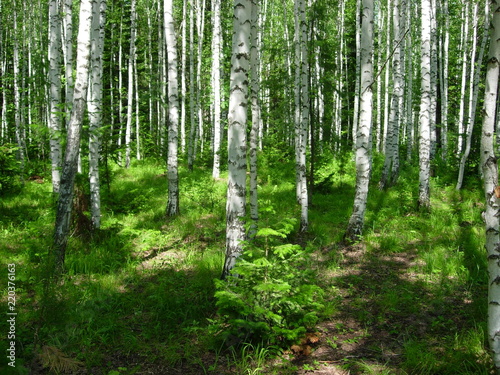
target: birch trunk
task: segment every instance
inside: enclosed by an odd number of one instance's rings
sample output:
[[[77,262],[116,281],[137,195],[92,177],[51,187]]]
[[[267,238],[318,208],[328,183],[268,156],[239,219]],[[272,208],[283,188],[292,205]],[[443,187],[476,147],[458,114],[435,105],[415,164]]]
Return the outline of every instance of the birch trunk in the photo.
[[[72,109],[73,101],[74,82],[73,75],[73,12],[72,8],[73,8],[72,0],[64,0],[63,32],[63,45],[64,43],[63,53],[65,68],[65,83],[66,105],[66,125],[69,124],[71,109]]]
[[[81,131],[87,93],[89,73],[90,49],[90,33],[92,17],[92,4],[91,0],[82,0],[80,6],[77,59],[76,78],[71,116],[68,128],[66,148],[62,172],[59,200],[57,206],[54,236],[53,254],[57,273],[64,271],[64,262],[70,226],[74,182],[77,169],[78,152],[80,147]]]
[[[308,26],[306,18],[306,7],[305,0],[300,0],[300,11],[301,33],[300,48],[301,54],[301,116],[299,144],[299,170],[300,192],[301,217],[300,226],[300,232],[306,232],[308,228],[308,197],[307,174],[306,156],[308,136],[310,104],[309,97],[309,74],[308,51]]]
[[[165,0],[164,5],[164,22],[168,69],[167,73],[168,79],[168,154],[167,164],[168,192],[168,202],[166,210],[167,216],[176,216],[179,212],[178,166],[178,136],[179,114],[178,82],[177,73],[177,67],[178,63],[176,38],[173,14],[173,5],[172,0]]]
[[[394,44],[392,60],[393,74],[393,90],[391,98],[391,103],[385,148],[385,159],[383,171],[379,186],[382,190],[395,184],[399,174],[399,127],[401,114],[400,111],[400,101],[402,100],[403,80],[401,69],[401,43],[402,34],[400,30],[400,5],[399,0],[394,0],[393,9],[393,42]]]
[[[361,82],[360,109],[359,124],[356,139],[356,189],[353,209],[345,236],[345,239],[349,241],[355,241],[359,239],[362,233],[366,208],[371,170],[371,153],[372,137],[371,137],[372,125],[373,91],[372,93],[373,72],[373,0],[363,0],[362,5],[361,44],[361,69],[360,73]]]
[[[419,195],[418,206],[427,211],[430,207],[430,186],[429,182],[430,174],[430,146],[431,148],[430,127],[431,85],[430,69],[431,67],[431,8],[430,0],[422,0],[421,5],[421,24],[421,94],[420,117],[419,162]]]
[[[257,180],[257,158],[258,138],[261,119],[259,95],[260,88],[259,69],[259,17],[260,9],[258,0],[252,0],[251,19],[251,52],[250,56],[251,64],[251,97],[252,125],[250,135],[250,216],[252,223],[249,233],[249,238],[253,238],[257,234],[258,220],[258,203]]]
[[[212,176],[215,179],[219,178],[220,174],[220,157],[221,135],[221,105],[220,66],[221,44],[222,31],[221,28],[220,0],[214,0],[213,5],[214,9],[213,50],[213,63],[212,67],[213,83],[214,107],[213,146],[213,152],[214,156]]]
[[[26,156],[25,153],[25,147],[24,128],[21,113],[21,98],[20,55],[18,24],[18,15],[16,1],[14,1],[13,34],[14,34],[13,41],[13,62],[14,104],[15,112],[14,116],[15,122],[15,135],[18,148],[17,153],[17,158],[20,163],[20,167],[21,175],[24,175],[25,163]]]
[[[356,146],[356,138],[357,130],[359,119],[359,115],[360,107],[359,109],[360,91],[360,76],[361,62],[360,58],[361,50],[360,40],[361,36],[361,6],[362,0],[356,0],[356,34],[355,38],[356,42],[356,64],[354,102],[354,111],[352,131],[353,150]]]
[[[93,1],[93,13],[91,37],[91,68],[89,91],[89,100],[87,104],[90,125],[89,144],[89,178],[90,184],[91,218],[93,229],[99,229],[101,213],[100,204],[100,184],[99,167],[100,147],[101,143],[100,136],[100,129],[102,125],[102,81],[103,67],[104,33],[106,10],[106,0]]]
[[[125,140],[126,154],[125,165],[126,169],[130,167],[131,159],[131,145],[132,123],[132,118],[134,91],[134,73],[133,75],[134,69],[135,52],[136,32],[136,19],[137,15],[136,10],[136,0],[131,0],[131,9],[130,44],[129,50],[128,71],[128,87],[127,91],[128,95],[127,100],[127,116]]]
[[[486,247],[488,258],[488,338],[496,374],[500,374],[500,265],[499,261],[500,255],[499,217],[498,170],[497,157],[494,150],[494,130],[496,109],[498,105],[497,101],[500,66],[500,4],[499,0],[492,0],[491,5],[492,20],[490,30],[491,36],[486,76],[481,143],[481,164],[484,177],[484,188],[486,204],[486,209],[484,213],[486,242]]]
[[[475,64],[476,46],[478,23],[478,14],[477,14],[479,5],[475,4],[473,15],[474,19],[473,20],[474,30],[473,35],[473,43],[471,57],[471,67],[469,89],[470,87],[467,121],[465,148],[460,162],[458,179],[456,187],[456,190],[460,190],[462,186],[463,182],[466,162],[471,150],[472,136],[475,122],[475,118],[479,89],[480,69],[482,65],[483,58],[489,33],[489,26],[486,21],[484,25],[484,30],[479,53],[477,64]],[[489,5],[486,1],[485,8],[486,15],[485,20],[488,20],[489,10]]]
[[[448,0],[443,0],[442,11],[445,20],[444,31],[443,28],[444,36],[442,42],[441,54],[442,68],[442,79],[440,80],[441,86],[441,148],[443,161],[447,161],[448,151],[448,79],[449,45],[449,23]]]
[[[190,71],[189,76],[190,88],[189,86],[190,94],[190,134],[188,148],[188,169],[192,171],[195,157],[196,143],[196,119],[195,94],[194,51],[194,0],[190,0],[190,27],[189,44],[190,48],[189,55],[189,59]]]
[[[245,225],[244,221],[246,193],[246,132],[249,74],[250,66],[250,32],[251,4],[249,0],[234,0],[233,34],[231,68],[228,125],[228,180],[226,214],[226,252],[222,278],[228,277],[242,251],[242,242],[245,238]]]
[[[465,1],[464,18],[464,22],[463,29],[464,29],[462,41],[462,71],[461,86],[460,99],[458,121],[458,140],[456,154],[458,158],[462,154],[463,146],[464,132],[465,134],[464,125],[465,101],[466,84],[467,74],[467,50],[469,26],[469,1],[467,0]]]
[[[62,127],[61,111],[61,69],[60,65],[61,31],[60,14],[57,0],[51,0],[49,4],[49,49],[48,53],[49,67],[50,98],[49,121],[49,138],[51,159],[52,179],[52,184],[53,192],[58,194],[60,185],[61,153],[61,144],[60,140]]]
[[[180,128],[181,140],[181,151],[183,155],[185,153],[186,143],[186,132],[185,128],[186,120],[186,58],[186,38],[187,30],[186,32],[187,24],[187,7],[188,1],[186,0],[183,3],[183,7],[182,16],[183,18],[181,28],[181,36],[182,40],[181,41],[181,104],[180,102],[181,108]],[[220,22],[220,4],[219,6],[219,24]],[[219,2],[219,0],[215,0],[215,2]]]

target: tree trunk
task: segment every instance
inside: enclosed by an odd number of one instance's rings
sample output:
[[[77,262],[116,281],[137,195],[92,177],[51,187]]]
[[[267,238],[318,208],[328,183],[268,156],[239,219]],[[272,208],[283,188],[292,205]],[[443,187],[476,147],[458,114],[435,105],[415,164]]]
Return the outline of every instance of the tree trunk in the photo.
[[[422,0],[421,7],[422,11],[421,20],[422,21],[421,30],[421,98],[420,113],[419,168],[419,195],[418,204],[421,209],[428,210],[430,207],[430,186],[429,182],[430,176],[430,122],[431,90],[431,79],[430,75],[431,61],[431,40],[430,42],[431,34],[431,7],[430,0]]]
[[[213,5],[214,9],[213,44],[213,63],[212,67],[213,83],[214,106],[213,147],[213,152],[214,156],[212,176],[215,179],[219,178],[220,174],[220,158],[221,136],[221,98],[220,75],[220,63],[222,39],[221,21],[220,0],[214,0]]]
[[[372,139],[371,135],[372,121],[373,95],[372,91],[373,75],[373,66],[372,62],[373,54],[373,0],[363,0],[362,6],[361,57],[361,88],[359,125],[356,140],[356,189],[353,209],[345,236],[345,239],[351,242],[359,239],[362,233],[367,202],[371,169],[371,157]]]
[[[481,164],[484,177],[484,188],[486,204],[486,209],[484,213],[486,242],[486,247],[488,258],[488,338],[493,360],[497,375],[500,374],[500,268],[499,260],[500,256],[499,216],[498,172],[497,157],[494,150],[494,135],[495,117],[497,106],[498,84],[500,68],[500,4],[499,0],[492,0],[491,5],[492,20],[490,29],[491,37],[486,76],[481,143]]]
[[[164,22],[168,69],[167,73],[168,79],[168,150],[167,167],[168,189],[168,202],[166,210],[167,216],[173,216],[179,213],[178,164],[178,136],[179,114],[178,82],[177,73],[177,67],[178,63],[176,38],[173,14],[173,7],[172,0],[164,0]]]
[[[100,135],[100,129],[102,125],[102,87],[104,36],[104,32],[106,12],[106,0],[101,0],[93,2],[93,15],[91,37],[91,69],[89,91],[89,100],[87,104],[88,109],[90,126],[89,143],[89,173],[90,187],[91,209],[91,219],[93,229],[99,229],[101,213],[100,204],[100,185],[99,166],[100,148],[101,144]]]
[[[129,58],[128,65],[128,86],[127,93],[128,91],[127,104],[127,116],[125,140],[126,154],[125,165],[126,169],[130,167],[131,159],[131,144],[132,122],[132,118],[134,91],[134,73],[133,75],[134,68],[135,52],[136,30],[136,19],[137,15],[136,10],[136,0],[131,0],[131,15],[130,38]]]
[[[471,55],[471,67],[469,89],[470,87],[466,135],[465,149],[460,162],[458,179],[456,187],[456,190],[460,190],[462,186],[463,182],[466,161],[470,153],[472,140],[472,135],[474,127],[477,102],[479,91],[479,86],[480,72],[489,32],[489,27],[488,22],[484,22],[484,31],[480,48],[479,56],[476,65],[475,63],[477,31],[478,27],[478,4],[475,4],[473,16],[474,31],[472,52]],[[489,12],[488,3],[486,2],[485,10],[486,14],[485,20],[488,19]]]
[[[259,95],[260,88],[259,69],[259,53],[260,49],[259,40],[259,17],[260,9],[258,0],[252,0],[251,21],[251,53],[250,57],[251,61],[251,97],[252,125],[250,135],[250,216],[252,223],[249,233],[249,238],[253,238],[257,234],[258,220],[258,202],[257,179],[257,158],[258,138],[261,119]]]
[[[49,4],[49,49],[48,53],[49,67],[50,98],[49,119],[49,137],[51,161],[52,173],[52,185],[54,193],[58,193],[60,184],[61,154],[61,140],[62,121],[60,113],[61,111],[61,69],[60,65],[61,31],[60,14],[57,0],[51,0]]]
[[[87,93],[89,73],[90,51],[90,32],[92,20],[92,0],[82,0],[80,6],[77,59],[76,78],[71,116],[70,122],[68,127],[67,142],[61,178],[60,192],[56,214],[53,254],[57,273],[62,272],[64,268],[65,253],[69,234],[72,204],[74,182],[77,169],[78,156],[80,145],[81,131]]]
[[[242,251],[242,242],[245,238],[245,225],[244,218],[246,211],[245,207],[246,195],[246,124],[247,120],[248,88],[250,64],[250,33],[251,5],[250,0],[234,0],[233,34],[231,68],[228,126],[228,180],[226,214],[226,252],[222,278],[228,277]]]

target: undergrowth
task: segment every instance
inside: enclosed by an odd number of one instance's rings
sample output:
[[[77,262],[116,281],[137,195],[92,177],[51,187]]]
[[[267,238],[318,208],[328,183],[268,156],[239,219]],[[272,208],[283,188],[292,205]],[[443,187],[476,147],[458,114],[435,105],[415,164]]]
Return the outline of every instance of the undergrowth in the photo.
[[[292,373],[320,366],[306,356],[295,362],[288,348],[304,334],[328,323],[339,332],[325,332],[320,341],[338,349],[347,344],[355,346],[387,329],[387,342],[372,344],[371,351],[380,353],[389,342],[398,344],[398,359],[375,362],[366,358],[346,358],[340,365],[353,374],[488,374],[490,367],[485,339],[486,261],[483,247],[482,196],[479,185],[468,180],[467,189],[457,192],[449,179],[432,178],[432,212],[417,212],[418,172],[414,167],[403,168],[397,185],[383,192],[376,188],[381,163],[376,157],[364,233],[360,246],[371,269],[384,269],[386,257],[396,256],[407,259],[409,280],[403,278],[390,282],[378,273],[335,276],[346,266],[340,243],[352,206],[354,195],[354,165],[349,154],[341,158],[326,154],[318,160],[310,211],[310,230],[306,237],[298,235],[294,221],[299,214],[295,199],[293,159],[275,151],[261,163],[259,182],[261,222],[257,239],[248,243],[230,282],[217,281],[223,265],[225,237],[225,180],[213,181],[209,168],[180,169],[181,215],[167,220],[164,215],[168,187],[163,164],[149,159],[134,163],[128,171],[110,163],[109,189],[102,189],[102,228],[88,238],[72,236],[67,253],[67,275],[52,289],[51,299],[43,300],[44,266],[50,246],[54,219],[54,202],[49,181],[28,181],[23,190],[2,197],[0,204],[0,258],[3,264],[16,263],[17,323],[16,369],[8,368],[5,356],[0,358],[0,373],[21,374],[38,373],[66,365],[78,367],[80,372],[98,374],[131,374],[142,371],[165,373],[174,368],[187,374],[214,373]],[[345,325],[342,319],[356,320],[365,330],[356,337]],[[411,323],[416,318],[425,323],[425,330]],[[0,331],[8,332],[6,319],[0,322]],[[1,280],[8,280],[5,266],[0,273]],[[4,281],[2,299],[6,303],[7,289]],[[339,343],[338,334],[352,335]],[[269,359],[279,356],[281,363]]]

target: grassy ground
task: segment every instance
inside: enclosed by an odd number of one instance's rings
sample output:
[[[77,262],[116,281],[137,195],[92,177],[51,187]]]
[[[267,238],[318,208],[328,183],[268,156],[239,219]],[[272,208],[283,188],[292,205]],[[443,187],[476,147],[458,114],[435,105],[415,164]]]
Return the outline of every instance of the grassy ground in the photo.
[[[44,294],[44,264],[51,241],[54,213],[50,182],[30,181],[21,194],[3,197],[0,203],[0,258],[3,265],[16,264],[16,369],[9,368],[6,356],[0,357],[0,372],[8,374],[47,374],[65,370],[72,374],[304,374],[490,374],[485,335],[486,299],[486,275],[481,214],[483,198],[478,183],[470,182],[463,191],[455,192],[453,181],[434,178],[432,182],[432,213],[416,211],[418,171],[404,170],[397,186],[384,192],[376,190],[377,168],[374,173],[364,238],[360,243],[346,247],[340,243],[352,206],[354,190],[354,165],[347,159],[320,160],[310,212],[310,232],[305,238],[292,235],[290,239],[312,248],[319,284],[325,292],[326,302],[321,321],[308,339],[288,349],[247,344],[235,350],[219,340],[220,334],[212,323],[216,317],[214,279],[220,276],[223,261],[225,222],[225,181],[212,181],[209,169],[180,170],[181,216],[165,220],[166,180],[163,164],[151,161],[136,162],[129,170],[113,167],[109,189],[103,185],[103,206],[102,229],[92,235],[72,235],[66,261],[68,272],[64,279]],[[278,170],[265,161],[260,171],[260,200],[263,224],[271,227],[285,217],[298,217],[299,212],[294,202],[293,165],[281,162]],[[0,272],[3,307],[7,311],[7,269],[4,265]],[[0,323],[3,346],[9,327],[4,318]]]

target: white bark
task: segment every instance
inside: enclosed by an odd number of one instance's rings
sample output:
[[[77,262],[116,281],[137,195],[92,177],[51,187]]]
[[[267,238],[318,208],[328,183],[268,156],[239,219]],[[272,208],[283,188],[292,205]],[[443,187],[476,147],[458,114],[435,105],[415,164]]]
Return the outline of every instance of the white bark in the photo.
[[[301,233],[307,231],[308,227],[308,195],[307,176],[306,155],[308,138],[310,105],[309,100],[309,74],[308,51],[308,26],[306,18],[306,7],[305,0],[300,0],[299,4],[301,31],[300,49],[301,55],[301,84],[300,88],[301,98],[301,116],[299,144],[299,166],[300,196],[301,215],[300,228]]]
[[[213,161],[213,168],[212,175],[215,180],[220,177],[220,157],[221,135],[221,94],[220,79],[221,81],[220,72],[221,68],[220,63],[222,39],[220,6],[221,6],[220,0],[214,0],[213,3],[214,20],[213,33],[213,63],[212,67],[213,83],[214,107],[213,146],[213,152],[214,156]]]
[[[430,185],[429,181],[430,175],[430,117],[431,95],[431,79],[430,75],[431,63],[431,8],[430,0],[422,0],[421,5],[421,64],[421,94],[420,117],[419,162],[419,197],[418,202],[419,206],[425,210],[430,208]]]
[[[179,109],[178,86],[177,70],[178,60],[177,53],[175,28],[173,14],[173,7],[172,0],[164,0],[164,21],[168,68],[167,74],[168,78],[168,154],[167,163],[168,193],[168,202],[166,210],[167,216],[173,216],[179,213],[178,164],[178,141]]]
[[[403,78],[401,70],[401,42],[402,34],[400,28],[400,5],[399,0],[394,0],[393,11],[393,43],[394,43],[392,60],[393,74],[393,90],[391,98],[391,103],[385,147],[385,159],[383,171],[379,186],[382,190],[395,184],[399,174],[399,127],[401,115],[400,110],[400,102],[403,96]]]
[[[87,104],[90,125],[89,134],[89,178],[90,184],[91,218],[93,229],[100,229],[101,208],[100,201],[100,184],[99,167],[100,147],[101,143],[100,136],[100,128],[102,125],[102,87],[104,36],[104,31],[106,12],[106,0],[94,0],[93,5],[93,15],[91,37],[91,69],[89,89],[89,100]]]
[[[488,275],[489,279],[488,286],[488,338],[493,360],[497,375],[500,374],[500,257],[499,215],[498,172],[497,156],[494,151],[494,130],[496,109],[498,105],[497,98],[500,67],[500,4],[499,0],[494,0],[490,2],[492,17],[489,56],[486,75],[486,79],[481,142],[481,164],[484,177],[484,188],[486,204],[486,209],[484,214],[486,242],[486,247],[488,258]]]
[[[233,33],[229,105],[228,126],[228,180],[226,214],[226,251],[225,262],[222,277],[228,276],[242,252],[242,242],[245,238],[245,227],[244,223],[246,192],[246,132],[250,52],[250,32],[251,4],[249,0],[234,0]]]
[[[463,146],[464,133],[465,133],[464,125],[465,103],[465,99],[467,71],[468,60],[467,59],[467,51],[469,24],[469,2],[470,1],[466,0],[464,12],[465,12],[463,29],[462,48],[463,53],[462,56],[462,69],[461,88],[460,97],[459,112],[459,116],[457,121],[458,131],[458,138],[456,154],[458,157],[462,154]]]
[[[196,146],[197,148],[196,141],[197,126],[196,123],[196,115],[195,92],[196,88],[194,66],[195,68],[194,59],[194,3],[193,5],[194,0],[190,0],[190,11],[189,15],[190,23],[189,44],[190,48],[189,53],[189,59],[190,71],[189,76],[190,88],[189,86],[190,94],[190,98],[189,102],[190,106],[190,132],[188,148],[188,169],[192,171],[195,158]]]
[[[14,100],[14,104],[15,112],[14,116],[15,122],[15,135],[18,148],[17,153],[17,159],[19,160],[21,173],[24,174],[25,164],[25,147],[24,128],[21,113],[21,93],[20,60],[20,53],[18,25],[18,15],[16,3],[14,0],[13,35],[14,33],[13,50],[13,66]]]
[[[473,34],[473,43],[471,57],[471,67],[469,89],[469,97],[467,121],[466,136],[465,148],[460,161],[458,181],[457,180],[456,190],[460,190],[463,183],[465,169],[465,165],[471,149],[472,137],[475,121],[475,117],[479,90],[480,68],[481,68],[489,32],[488,23],[484,22],[484,30],[477,62],[477,69],[475,63],[477,32],[479,26],[478,23],[478,9],[479,5],[476,3],[474,7],[473,18],[474,31]],[[485,8],[486,15],[485,20],[488,20],[489,10],[489,5],[486,1]]]
[[[131,0],[131,15],[130,38],[129,56],[128,65],[128,74],[127,117],[126,123],[125,144],[126,150],[125,167],[129,169],[131,161],[131,143],[133,111],[134,89],[133,81],[134,83],[134,63],[136,51],[135,45],[136,39],[136,19],[137,15],[136,10],[136,0]]]
[[[356,22],[356,30],[355,34],[356,48],[356,65],[354,101],[352,133],[353,151],[356,147],[356,138],[357,130],[359,119],[359,115],[360,107],[359,109],[360,91],[360,76],[361,62],[360,58],[361,50],[360,40],[361,36],[361,6],[362,0],[356,0],[356,14],[355,18]]]
[[[186,0],[183,3],[181,34],[181,76],[181,116],[180,121],[181,151],[183,155],[185,153],[186,143],[186,131],[185,127],[186,121],[186,58],[186,46],[187,38],[186,40],[187,28],[187,7],[188,1]],[[219,23],[220,21],[220,13],[219,15]],[[215,0],[216,3],[220,0]]]
[[[61,110],[61,70],[60,63],[61,33],[60,14],[57,0],[51,0],[49,4],[49,48],[48,52],[49,68],[50,98],[49,119],[49,138],[51,161],[53,193],[58,193],[60,184],[60,174],[62,153],[60,140],[62,127]]]
[[[441,73],[442,71],[441,86],[441,137],[442,159],[446,162],[448,154],[448,76],[449,54],[449,23],[448,0],[443,0],[442,9],[442,14],[445,20],[444,29],[441,29],[444,34],[442,41],[441,56],[442,66]]]
[[[251,99],[252,125],[250,135],[250,217],[252,221],[252,225],[249,231],[249,237],[253,238],[257,232],[258,214],[257,168],[257,158],[258,138],[261,119],[259,95],[260,88],[259,65],[259,17],[260,9],[258,0],[252,0],[251,19],[251,53],[250,57],[251,63]]]
[[[373,78],[373,0],[363,0],[362,7],[361,42],[361,81],[360,112],[359,123],[356,140],[356,188],[353,211],[351,215],[346,233],[345,238],[351,241],[357,241],[362,233],[366,209],[369,186],[371,167],[371,143],[373,96],[372,88]]]
[[[90,33],[92,17],[92,4],[91,0],[82,0],[80,6],[77,59],[76,76],[71,117],[68,128],[66,148],[61,179],[60,193],[57,207],[56,216],[54,238],[54,254],[56,270],[61,272],[64,268],[64,264],[65,254],[69,233],[72,205],[73,189],[77,166],[77,162],[80,144],[82,125],[88,86],[90,53]]]
[[[74,88],[73,69],[73,19],[72,21],[73,13],[73,4],[72,0],[64,0],[64,16],[62,20],[63,22],[63,53],[65,68],[65,80],[66,108],[67,113],[66,120],[66,124],[68,124],[73,103],[73,92]]]

